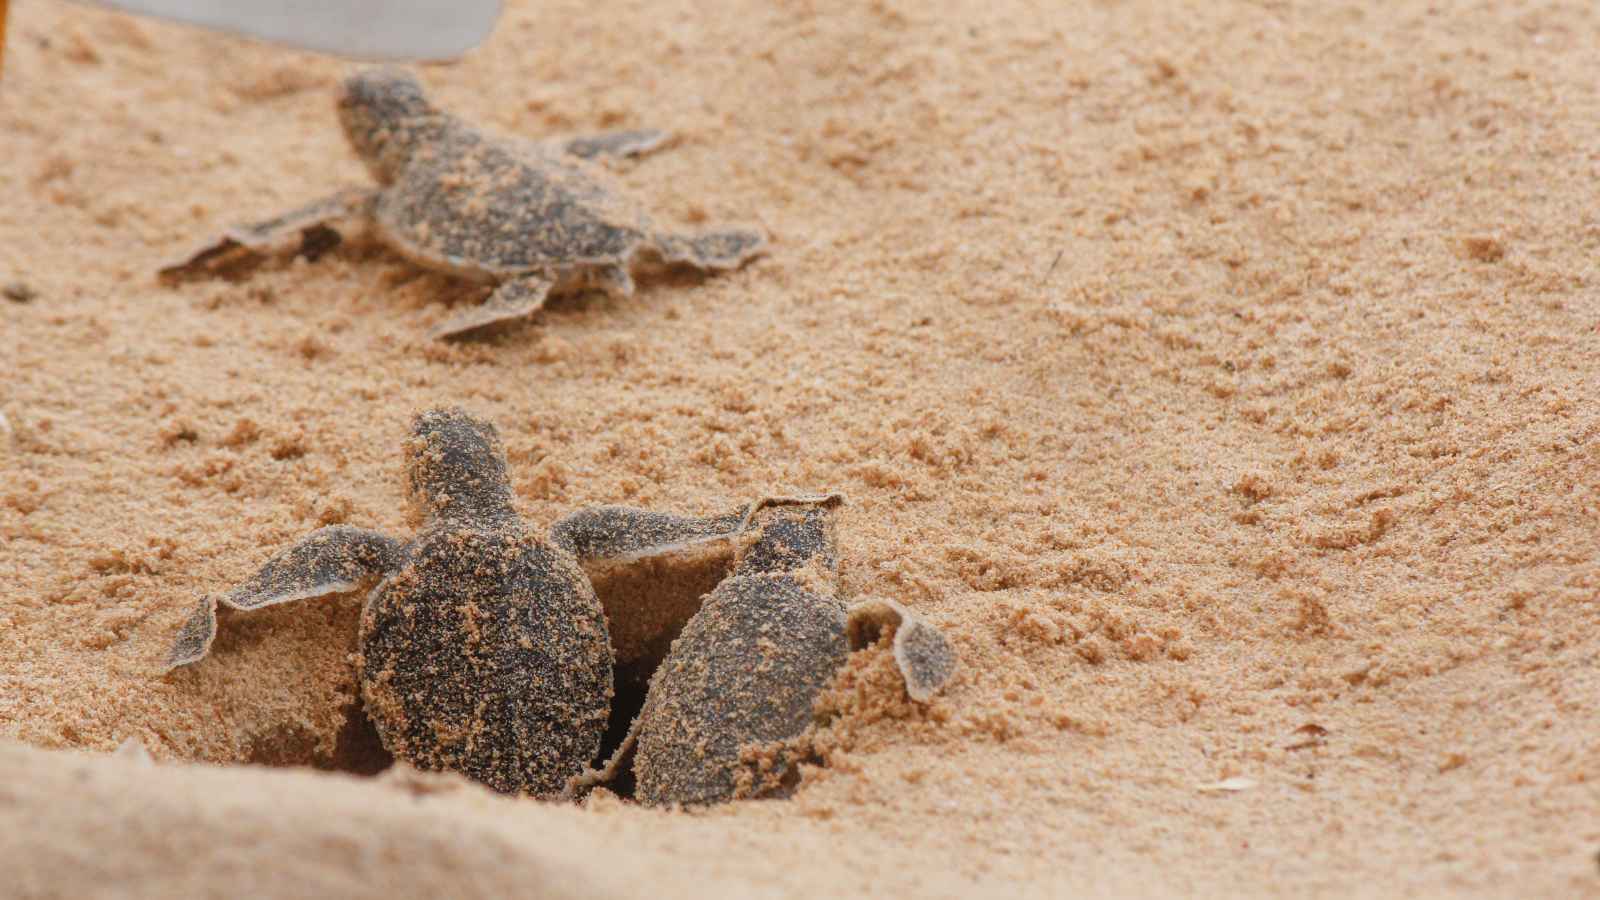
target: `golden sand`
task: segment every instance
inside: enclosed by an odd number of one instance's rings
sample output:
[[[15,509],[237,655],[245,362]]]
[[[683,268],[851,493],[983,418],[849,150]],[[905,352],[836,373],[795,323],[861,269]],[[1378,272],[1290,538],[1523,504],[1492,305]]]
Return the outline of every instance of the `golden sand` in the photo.
[[[237,279],[163,287],[154,270],[230,222],[262,217],[365,178],[332,117],[340,63],[62,3],[28,0],[12,9],[0,118],[0,662],[0,862],[24,895],[662,896],[1059,894],[1576,896],[1600,890],[1600,603],[1600,415],[1596,411],[1600,17],[1581,3],[915,2],[514,3],[491,41],[458,64],[419,72],[442,104],[503,133],[537,136],[631,127],[671,128],[674,146],[620,169],[623,182],[673,226],[753,218],[774,236],[770,255],[733,274],[644,278],[631,302],[571,296],[485,342],[440,345],[426,331],[478,293],[357,240],[313,263],[271,261]],[[164,652],[198,597],[246,579],[272,550],[325,523],[405,531],[398,442],[416,410],[458,403],[495,421],[508,447],[519,509],[535,524],[599,502],[710,515],[762,494],[838,491],[842,596],[891,598],[946,630],[963,657],[955,683],[925,706],[903,697],[886,649],[857,653],[826,700],[825,760],[788,800],[737,803],[698,813],[656,812],[603,794],[582,807],[508,799],[447,780],[284,771],[257,764],[330,766],[355,685],[351,659],[360,599],[352,595],[232,617],[205,664],[162,677]],[[157,762],[103,755],[137,737]]]

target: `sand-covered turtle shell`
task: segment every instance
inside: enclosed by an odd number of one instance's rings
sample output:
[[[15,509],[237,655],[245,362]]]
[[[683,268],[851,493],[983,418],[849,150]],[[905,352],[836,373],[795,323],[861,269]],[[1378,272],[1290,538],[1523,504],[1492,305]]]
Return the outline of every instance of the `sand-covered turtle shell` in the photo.
[[[444,131],[401,169],[393,187],[379,195],[375,213],[380,232],[389,243],[422,264],[484,279],[498,279],[529,271],[625,263],[647,239],[651,225],[644,211],[614,189],[614,180],[601,166],[533,144],[495,141],[464,125]]]
[[[637,721],[637,748],[633,764],[638,799],[648,804],[709,804],[731,799],[738,793],[741,755],[746,748],[794,737],[810,723],[814,700],[848,656],[846,606],[833,593],[833,571],[836,565],[830,513],[835,497],[820,503],[769,509],[755,520],[755,540],[742,551],[733,573],[713,590],[673,643],[671,651],[652,677],[646,702]]]
[[[839,599],[814,592],[799,580],[786,574],[729,577],[714,590],[674,643],[673,652],[655,674],[640,720],[634,768],[638,800],[648,804],[710,804],[730,799],[736,795],[741,753],[745,748],[793,737],[810,724],[814,700],[848,657],[845,607]]]
[[[895,660],[910,698],[923,703],[944,687],[956,669],[955,653],[942,633],[907,608],[891,600],[875,598],[851,605],[839,598],[832,512],[843,498],[832,494],[806,498],[769,498],[752,505],[745,518],[751,539],[738,549],[732,573],[704,596],[702,604],[683,626],[650,681],[644,704],[628,736],[603,767],[573,780],[572,792],[611,781],[625,783],[630,764],[636,799],[648,805],[709,805],[738,798],[784,794],[798,782],[797,755],[782,749],[812,726],[816,701],[852,652],[875,644],[886,631],[894,631]]]
[[[522,536],[464,528],[433,533],[418,541],[405,565],[375,590],[363,614],[360,647],[360,685],[370,715],[387,749],[421,768],[459,772],[501,791],[551,795],[596,755],[607,720],[611,693],[611,649],[599,603],[573,557],[560,550]]]

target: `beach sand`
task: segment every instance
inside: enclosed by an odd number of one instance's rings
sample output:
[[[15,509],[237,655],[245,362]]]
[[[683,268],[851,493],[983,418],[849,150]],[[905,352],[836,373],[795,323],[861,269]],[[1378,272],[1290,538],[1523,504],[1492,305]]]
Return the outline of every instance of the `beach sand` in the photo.
[[[1596,390],[1600,15],[1580,3],[882,2],[514,2],[490,42],[456,64],[418,69],[439,103],[501,133],[532,136],[663,126],[674,146],[618,170],[665,224],[752,221],[774,236],[769,255],[733,274],[644,276],[632,301],[573,295],[484,341],[442,345],[425,334],[478,292],[356,238],[316,262],[271,260],[239,278],[160,285],[155,270],[230,223],[262,217],[366,177],[335,124],[331,99],[345,64],[63,2],[14,2],[0,101],[0,696],[0,861],[20,896],[643,896],[1452,895],[1569,897],[1600,892],[1600,450]],[[414,413],[457,403],[495,422],[507,444],[519,509],[536,524],[601,502],[704,515],[768,494],[838,491],[842,594],[894,598],[947,630],[963,661],[954,683],[926,706],[905,700],[881,649],[856,654],[828,698],[827,765],[808,772],[795,797],[685,813],[647,809],[602,793],[581,806],[503,798],[451,778],[307,771],[358,767],[340,747],[356,692],[351,661],[360,597],[347,595],[226,618],[212,659],[163,676],[162,656],[197,597],[241,582],[274,550],[325,523],[407,532],[399,445]],[[136,737],[156,764],[109,753]]]

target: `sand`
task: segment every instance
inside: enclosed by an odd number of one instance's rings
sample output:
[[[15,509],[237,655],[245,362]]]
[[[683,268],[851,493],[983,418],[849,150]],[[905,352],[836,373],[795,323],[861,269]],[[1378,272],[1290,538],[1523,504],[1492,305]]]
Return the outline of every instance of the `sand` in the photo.
[[[341,63],[48,0],[15,2],[0,98],[0,415],[0,864],[21,896],[296,895],[753,896],[1059,894],[1575,896],[1600,891],[1600,744],[1592,707],[1600,687],[1600,414],[1595,413],[1600,102],[1593,74],[1600,18],[1581,3],[909,2],[514,3],[490,43],[457,64],[420,70],[440,102],[500,131],[528,136],[659,125],[677,133],[673,148],[621,168],[621,179],[671,224],[751,220],[773,233],[770,255],[733,275],[648,277],[632,302],[573,296],[485,342],[440,346],[425,333],[475,292],[357,239],[315,263],[271,261],[240,279],[161,286],[154,269],[218,230],[362,180],[330,110]],[[948,631],[963,660],[955,682],[926,706],[904,699],[880,650],[858,654],[829,698],[828,766],[809,773],[795,797],[683,814],[602,796],[581,807],[498,798],[472,786],[306,769],[339,765],[359,597],[349,595],[227,619],[213,660],[163,677],[160,658],[196,597],[245,579],[271,550],[332,521],[405,532],[398,443],[417,409],[456,402],[496,422],[508,446],[519,508],[536,523],[597,502],[707,514],[762,494],[838,490],[843,594],[896,599]],[[144,742],[156,764],[107,755],[129,737]]]

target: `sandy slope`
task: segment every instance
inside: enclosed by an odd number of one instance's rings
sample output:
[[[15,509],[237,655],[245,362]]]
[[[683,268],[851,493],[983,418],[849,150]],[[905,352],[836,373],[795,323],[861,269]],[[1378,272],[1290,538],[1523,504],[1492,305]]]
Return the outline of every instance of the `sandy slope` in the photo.
[[[423,335],[472,292],[357,242],[316,263],[267,264],[244,280],[161,287],[152,269],[230,220],[266,214],[363,176],[331,119],[337,64],[44,0],[16,2],[0,104],[0,283],[29,286],[30,300],[0,299],[0,406],[13,432],[0,443],[0,736],[37,748],[103,751],[139,736],[162,766],[6,747],[0,751],[0,860],[39,893],[221,891],[247,877],[266,891],[377,889],[716,894],[1096,888],[1103,892],[1570,895],[1600,891],[1600,735],[1592,712],[1600,683],[1600,424],[1596,396],[1600,20],[1587,4],[1145,2],[625,2],[515,4],[491,43],[458,65],[422,71],[442,102],[496,129],[531,135],[659,124],[680,137],[621,176],[669,222],[753,219],[776,236],[771,256],[732,276],[651,278],[633,303],[574,297],[489,342],[440,348]],[[352,692],[353,596],[231,620],[213,661],[163,679],[158,661],[193,598],[244,578],[272,549],[327,521],[404,531],[397,443],[414,410],[459,402],[497,421],[509,447],[520,506],[535,521],[603,501],[706,513],[769,491],[840,490],[844,591],[896,597],[949,629],[966,662],[961,680],[929,708],[906,707],[863,659],[834,740],[834,763],[790,800],[671,815],[611,801],[568,810],[465,791],[417,799],[379,781],[173,761],[307,763],[328,755]]]

